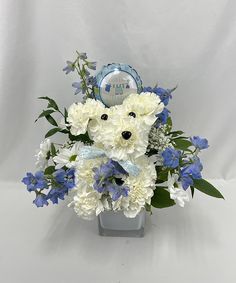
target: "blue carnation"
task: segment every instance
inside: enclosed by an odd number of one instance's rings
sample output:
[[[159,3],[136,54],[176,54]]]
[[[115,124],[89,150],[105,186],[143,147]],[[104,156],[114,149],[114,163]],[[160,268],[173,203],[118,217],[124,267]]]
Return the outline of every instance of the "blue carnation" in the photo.
[[[175,148],[167,147],[162,153],[163,161],[163,165],[166,167],[175,168],[179,166],[179,161],[181,154],[182,153],[178,150],[173,149]]]
[[[27,189],[29,192],[34,191],[37,189],[43,189],[48,188],[47,180],[46,180],[43,172],[41,171],[39,171],[35,173],[35,175],[33,175],[33,174],[28,172],[26,175],[27,176],[23,178],[22,181],[27,187]]]
[[[209,141],[205,138],[202,138],[198,136],[194,136],[190,138],[190,139],[192,143],[196,148],[200,150],[205,149],[209,147],[208,142]]]

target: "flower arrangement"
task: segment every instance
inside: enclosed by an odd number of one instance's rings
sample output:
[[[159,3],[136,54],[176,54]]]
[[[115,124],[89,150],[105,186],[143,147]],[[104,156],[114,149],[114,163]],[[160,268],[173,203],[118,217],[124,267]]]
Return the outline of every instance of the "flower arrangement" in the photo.
[[[27,187],[27,191],[36,193],[36,197],[33,202],[37,207],[47,206],[50,202],[55,205],[60,200],[68,199],[69,204],[80,218],[90,219],[106,210],[122,211],[126,217],[132,218],[137,216],[141,210],[145,209],[151,212],[152,207],[161,208],[169,207],[177,204],[182,207],[193,197],[196,189],[208,195],[218,198],[223,198],[222,194],[212,185],[201,177],[203,167],[199,157],[201,151],[208,148],[208,141],[198,136],[186,137],[182,131],[172,129],[172,121],[167,106],[175,89],[165,89],[158,86],[152,87],[141,87],[141,91],[128,94],[121,103],[107,107],[98,97],[99,88],[97,76],[92,76],[90,72],[96,70],[96,63],[88,60],[86,53],[77,53],[76,60],[67,62],[67,66],[63,69],[66,74],[77,71],[80,81],[72,84],[75,89],[75,94],[83,94],[82,102],[75,102],[69,108],[62,111],[54,100],[48,97],[38,97],[48,102],[47,109],[42,111],[37,120],[44,117],[54,127],[47,132],[36,155],[37,173],[29,173],[21,180]],[[50,137],[57,133],[66,135],[64,144],[59,144],[51,141]],[[104,91],[109,92],[112,86],[106,83]],[[59,122],[55,119],[55,115],[60,115],[63,120]],[[122,88],[118,85],[116,95],[121,94]],[[124,87],[130,89],[128,82]]]

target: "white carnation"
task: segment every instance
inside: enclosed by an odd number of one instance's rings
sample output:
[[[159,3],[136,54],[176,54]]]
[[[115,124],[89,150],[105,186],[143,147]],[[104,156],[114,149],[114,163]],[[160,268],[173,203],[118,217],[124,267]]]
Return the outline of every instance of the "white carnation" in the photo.
[[[133,94],[130,94],[123,102],[124,112],[125,110],[126,115],[128,115],[132,112],[135,114],[136,118],[142,119],[144,123],[150,126],[157,120],[156,115],[162,112],[164,108],[164,104],[161,101],[159,97],[154,93],[147,92],[138,94],[137,93]]]
[[[149,129],[145,128],[142,123],[137,120],[130,117],[124,118],[118,116],[113,118],[108,122],[106,127],[104,127],[94,139],[98,143],[99,147],[101,144],[106,151],[108,157],[118,160],[125,160],[135,158],[145,154],[148,143],[148,135]]]
[[[77,162],[78,162],[78,157],[79,149],[85,145],[81,142],[76,142],[72,147],[68,148],[61,148],[58,154],[53,159],[54,162],[57,163],[55,167],[57,169],[59,169],[65,166],[68,168],[75,167]]]
[[[105,106],[99,101],[92,99],[87,99],[85,103],[84,104],[80,103],[75,103],[70,106],[68,110],[68,114],[67,121],[69,125],[71,128],[70,130],[73,135],[77,135],[84,134],[86,133],[89,120],[97,117],[103,110]]]
[[[125,180],[124,184],[130,189],[127,197],[121,197],[120,199],[113,203],[113,210],[123,210],[125,215],[130,218],[135,217],[141,210],[145,208],[145,204],[151,204],[151,198],[153,195],[153,191],[155,188],[156,174],[155,165],[150,161],[148,157],[143,156],[136,160],[136,165],[140,168],[140,172],[138,176],[128,176]]]
[[[36,161],[36,166],[38,170],[44,170],[48,165],[48,160],[47,158],[49,150],[50,152],[51,143],[50,139],[46,139],[40,143],[40,148],[41,149],[37,150],[37,154],[35,155],[37,160]]]
[[[88,186],[85,182],[81,181],[80,181],[77,186],[75,190],[76,190],[76,193],[74,197],[72,202],[68,206],[73,206],[74,210],[79,217],[89,220],[92,219],[104,210],[103,202],[101,200],[101,194],[96,191],[92,188]]]
[[[105,158],[95,158],[97,159],[84,160],[80,160],[76,165],[76,170],[75,174],[76,180],[76,186],[73,190],[74,195],[73,200],[68,206],[73,206],[75,212],[79,216],[85,219],[92,219],[105,209],[109,208],[107,200],[102,198],[102,194],[97,192],[93,187],[94,181],[94,173],[92,169],[99,166],[108,160]]]

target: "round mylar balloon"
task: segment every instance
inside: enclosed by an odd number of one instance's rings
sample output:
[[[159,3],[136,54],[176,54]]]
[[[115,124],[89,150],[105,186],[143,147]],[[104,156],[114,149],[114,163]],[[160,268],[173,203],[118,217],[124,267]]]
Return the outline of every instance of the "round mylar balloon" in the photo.
[[[97,84],[98,88],[95,94],[96,98],[102,102],[107,106],[110,107],[110,106],[122,104],[123,100],[131,93],[140,93],[142,89],[142,83],[141,79],[138,74],[131,66],[124,64],[118,64],[114,63],[103,67],[101,71],[96,75]]]

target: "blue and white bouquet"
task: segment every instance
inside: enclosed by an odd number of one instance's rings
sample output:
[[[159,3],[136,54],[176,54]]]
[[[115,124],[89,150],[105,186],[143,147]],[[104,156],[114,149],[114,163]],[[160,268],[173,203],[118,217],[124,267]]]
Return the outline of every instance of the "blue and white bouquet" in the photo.
[[[86,53],[77,53],[77,57],[73,62],[67,61],[67,66],[63,69],[67,74],[76,71],[79,77],[79,81],[72,84],[75,89],[75,94],[83,94],[82,102],[75,102],[67,109],[61,110],[53,99],[46,97],[39,98],[47,101],[47,107],[37,118],[45,118],[54,127],[47,132],[36,155],[37,173],[29,173],[21,180],[27,187],[27,191],[36,193],[36,197],[33,202],[37,207],[47,206],[50,202],[56,205],[59,200],[67,199],[69,207],[73,208],[77,215],[86,219],[90,219],[104,211],[122,211],[126,217],[134,218],[143,208],[151,212],[152,207],[161,208],[169,207],[177,204],[182,207],[194,196],[195,189],[214,197],[223,198],[220,192],[212,185],[202,178],[202,164],[198,155],[203,150],[208,148],[208,141],[198,136],[186,137],[182,131],[172,129],[172,123],[167,106],[175,89],[164,89],[158,86],[153,87],[143,87],[140,79],[136,72],[129,66],[120,64],[110,64],[96,76],[92,76],[90,72],[96,70],[96,63],[88,60]],[[48,138],[57,133],[65,135],[64,144],[59,144]],[[119,75],[123,69],[126,76],[129,69],[131,76],[126,80]],[[55,115],[61,115],[59,122],[55,119]],[[101,81],[105,76],[107,80],[102,85]],[[111,70],[114,71],[115,79],[111,75]],[[131,80],[137,81],[136,86]],[[115,90],[113,97],[111,91]]]

